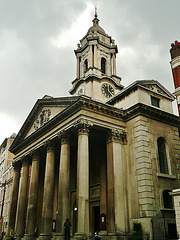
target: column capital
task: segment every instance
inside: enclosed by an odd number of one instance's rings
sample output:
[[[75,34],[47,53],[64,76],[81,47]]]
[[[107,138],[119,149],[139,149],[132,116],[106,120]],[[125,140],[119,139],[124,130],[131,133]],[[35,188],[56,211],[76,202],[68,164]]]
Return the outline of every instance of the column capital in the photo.
[[[69,144],[70,142],[69,138],[70,139],[69,133],[68,135],[67,131],[63,130],[61,131],[57,134],[58,137],[61,141],[61,145],[64,144]]]
[[[127,137],[126,139],[126,132],[124,130],[112,129],[108,132],[107,139],[107,143],[112,142],[118,142],[122,144],[126,143],[127,139],[126,141]]]
[[[82,119],[79,119],[76,123],[75,121],[74,128],[75,126],[78,130],[78,135],[81,134],[87,134],[89,133],[89,129],[92,125],[93,127],[93,123],[89,121],[86,119],[80,118]]]
[[[35,161],[39,161],[39,152],[38,151],[34,151],[32,154],[32,162]]]
[[[29,160],[28,160],[24,158],[23,160],[22,158],[22,167],[27,166],[29,166]]]
[[[54,151],[54,142],[52,140],[48,140],[46,141],[45,141],[43,145],[45,145],[43,146],[47,149],[47,153],[48,152]]]
[[[39,155],[39,151],[37,149],[33,149],[32,152],[31,150],[29,155],[33,158],[34,156],[38,156]]]
[[[15,161],[13,162],[12,163],[13,168],[14,166],[14,171],[19,171],[22,165],[23,164],[19,161]]]

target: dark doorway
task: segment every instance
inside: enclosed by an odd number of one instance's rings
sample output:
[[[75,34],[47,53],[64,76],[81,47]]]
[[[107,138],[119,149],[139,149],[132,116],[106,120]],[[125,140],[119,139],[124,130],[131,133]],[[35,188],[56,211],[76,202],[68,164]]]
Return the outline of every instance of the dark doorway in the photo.
[[[177,239],[177,233],[176,228],[176,224],[168,224],[168,235],[169,235],[168,239]]]
[[[101,230],[100,229],[100,206],[94,206],[93,209],[93,228],[94,232]]]

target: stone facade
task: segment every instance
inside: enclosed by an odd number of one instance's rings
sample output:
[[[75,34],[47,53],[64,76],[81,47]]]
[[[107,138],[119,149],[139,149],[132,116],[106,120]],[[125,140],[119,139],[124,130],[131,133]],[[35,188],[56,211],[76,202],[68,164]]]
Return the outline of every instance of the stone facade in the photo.
[[[1,186],[0,197],[0,207],[1,211],[0,216],[1,220],[0,224],[0,236],[2,235],[1,233],[4,232],[6,233],[8,222],[8,215],[9,205],[11,197],[12,186],[13,176],[13,170],[12,161],[14,156],[15,155],[8,151],[11,145],[14,140],[15,136],[15,134],[14,134],[10,137],[5,139],[2,143],[0,147],[0,182]]]
[[[55,98],[47,96],[38,100],[24,123],[10,149],[16,155],[13,162],[14,170],[14,176],[7,239],[10,239],[10,230],[15,227],[18,239],[36,239],[34,228],[38,226],[38,239],[47,240],[53,238],[58,240],[64,238],[64,223],[67,217],[72,224],[71,235],[76,239],[93,238],[95,231],[100,230],[101,239],[127,239],[132,232],[133,222],[141,222],[144,236],[154,240],[167,239],[175,235],[175,220],[174,209],[169,192],[178,187],[180,170],[177,166],[180,162],[179,125],[179,118],[172,114],[172,102],[175,97],[157,81],[138,81],[125,88],[120,84],[121,78],[116,75],[116,69],[115,56],[117,52],[117,47],[112,40],[99,25],[96,13],[92,25],[75,52],[77,59],[77,78],[72,82],[73,86],[70,92],[72,97]],[[30,165],[31,167],[31,177],[28,185],[28,180]],[[158,229],[161,224],[161,231]]]

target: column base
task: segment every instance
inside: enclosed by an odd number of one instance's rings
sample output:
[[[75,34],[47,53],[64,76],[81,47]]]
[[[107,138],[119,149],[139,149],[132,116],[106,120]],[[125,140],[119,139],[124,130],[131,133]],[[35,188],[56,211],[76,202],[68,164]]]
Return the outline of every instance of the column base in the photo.
[[[87,238],[86,234],[82,233],[75,233],[74,238],[75,239],[80,240],[87,239]]]
[[[25,234],[21,240],[35,240],[36,239],[35,235],[33,235]]]
[[[38,239],[41,240],[51,240],[52,236],[51,234],[47,234],[43,233],[45,234],[42,233],[40,234]]]
[[[65,239],[65,235],[60,233],[56,233],[52,239],[55,240],[64,240]]]
[[[125,235],[124,236],[116,235],[110,233],[107,235],[101,235],[100,233],[101,240],[128,240],[129,238],[129,236]]]

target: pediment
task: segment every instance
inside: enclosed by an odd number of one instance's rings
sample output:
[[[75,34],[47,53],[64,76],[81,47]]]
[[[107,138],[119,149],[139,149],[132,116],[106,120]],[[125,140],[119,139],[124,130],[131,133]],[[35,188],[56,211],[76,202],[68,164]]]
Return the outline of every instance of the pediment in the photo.
[[[11,147],[12,148],[13,148],[18,144],[24,140],[44,126],[46,124],[53,120],[53,119],[65,109],[67,108],[75,102],[78,98],[79,97],[69,97],[55,98],[47,96],[43,98],[38,100],[37,101],[28,116],[20,130]]]
[[[30,128],[25,137],[25,138],[27,137],[40,128],[49,121],[53,118],[58,114],[64,110],[67,106],[62,105],[59,103],[58,105],[54,106],[43,106],[39,111],[32,122],[32,124]]]
[[[159,94],[163,96],[171,99],[174,100],[174,96],[164,87],[158,82],[153,80],[151,81],[138,81],[138,86],[139,86],[148,90],[157,94]]]

